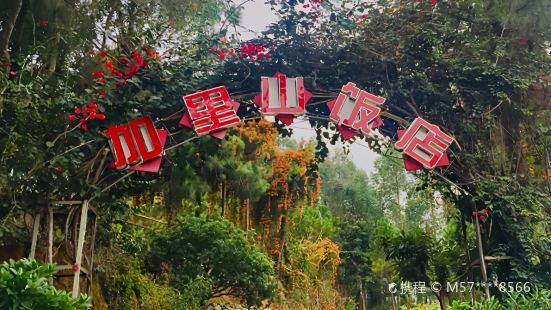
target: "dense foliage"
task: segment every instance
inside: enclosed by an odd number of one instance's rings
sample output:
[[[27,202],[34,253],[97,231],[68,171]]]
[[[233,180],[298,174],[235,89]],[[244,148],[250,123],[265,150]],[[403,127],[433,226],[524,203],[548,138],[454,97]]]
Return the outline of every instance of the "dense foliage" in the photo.
[[[229,1],[108,1],[16,0],[0,2],[0,248],[27,251],[31,230],[29,216],[48,213],[49,201],[89,199],[99,214],[96,263],[101,289],[92,300],[99,306],[103,299],[113,309],[164,308],[199,309],[215,296],[232,295],[246,304],[271,303],[276,307],[391,309],[438,302],[438,306],[460,309],[546,307],[551,287],[551,174],[549,86],[551,30],[549,0],[374,1],[280,0],[267,1],[279,19],[263,33],[248,41],[241,40],[239,17],[242,5]],[[166,151],[159,175],[128,173],[109,168],[108,145],[102,135],[108,125],[125,123],[142,115],[150,115],[158,127],[171,131],[167,145],[181,145]],[[313,92],[305,120],[316,133],[315,141],[292,141],[292,128],[262,119],[252,99],[260,87],[260,76],[271,76],[277,72],[304,77],[306,88]],[[224,84],[240,104],[238,115],[246,120],[220,140],[210,137],[198,138],[177,123],[183,111],[182,95]],[[327,104],[349,80],[368,91],[386,98],[382,114],[384,122],[376,135],[344,141],[328,118]],[[391,150],[398,130],[420,115],[456,138],[449,151],[450,167],[406,173],[399,154]],[[391,283],[446,281],[481,281],[479,248],[485,253],[490,282],[531,282],[533,295],[507,295],[492,287],[493,299],[483,300],[482,288],[474,294],[455,292],[394,294],[388,291]],[[19,278],[34,282],[38,291],[10,297],[10,304],[47,293],[67,303],[74,302],[45,284],[54,271],[27,260],[3,265],[2,280]],[[360,143],[381,155],[371,176],[356,168],[345,156],[350,141]],[[56,226],[56,239],[61,245],[69,233]],[[329,154],[330,145],[340,144],[345,153]]]

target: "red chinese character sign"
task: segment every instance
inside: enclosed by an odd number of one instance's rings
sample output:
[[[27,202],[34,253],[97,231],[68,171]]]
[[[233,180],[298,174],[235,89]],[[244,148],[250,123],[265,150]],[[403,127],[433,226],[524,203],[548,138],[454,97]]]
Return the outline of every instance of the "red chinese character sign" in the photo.
[[[261,93],[256,96],[253,100],[255,104],[259,106],[263,115],[274,116],[278,120],[287,125],[291,124],[296,116],[304,115],[306,103],[311,99],[312,95],[309,91],[305,89],[302,77],[288,78],[285,74],[278,73],[273,77],[261,77]]]
[[[227,90],[224,86],[219,86],[211,89],[184,96],[183,99],[187,109],[180,121],[180,124],[194,129],[198,135],[209,134],[214,137],[221,139],[225,136],[228,128],[240,123],[240,119],[236,113],[240,103],[231,100]]]
[[[168,134],[167,131],[155,128],[153,123],[149,117],[145,116],[132,121],[128,124],[109,126],[104,133],[108,138],[114,158],[113,166],[118,169],[123,169],[128,167],[132,170],[152,172],[159,172],[163,148]]]
[[[337,125],[339,131],[344,139],[349,139],[359,134],[367,135],[372,130],[382,125],[382,121],[379,116],[381,109],[379,106],[385,102],[384,98],[372,94],[360,89],[354,83],[350,82],[343,86],[339,95],[336,100],[330,101],[327,105],[331,111],[329,119]]]
[[[450,165],[446,151],[454,140],[454,138],[446,134],[437,126],[428,122],[421,118],[416,118],[410,126],[405,130],[398,130],[399,139],[394,146],[399,150],[403,150],[405,166],[407,171],[422,169],[423,167],[429,169]]]

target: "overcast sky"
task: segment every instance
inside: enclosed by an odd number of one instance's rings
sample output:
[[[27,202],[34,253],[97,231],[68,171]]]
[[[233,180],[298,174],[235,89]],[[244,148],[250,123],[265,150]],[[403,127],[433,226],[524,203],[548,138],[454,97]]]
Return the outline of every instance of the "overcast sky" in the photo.
[[[263,3],[266,0],[254,0],[245,4],[242,13],[241,23],[246,30],[242,29],[240,38],[245,39],[254,37],[256,33],[262,32],[271,23],[276,21],[276,17],[272,12],[269,5]],[[355,142],[350,148],[349,158],[354,162],[356,166],[364,170],[369,174],[374,172],[374,163],[379,155],[370,150],[363,142]],[[315,137],[315,131],[312,129],[307,121],[296,120],[291,126],[294,133],[293,137],[298,140],[302,138],[307,140]],[[333,153],[336,148],[343,147],[338,145],[330,149]]]

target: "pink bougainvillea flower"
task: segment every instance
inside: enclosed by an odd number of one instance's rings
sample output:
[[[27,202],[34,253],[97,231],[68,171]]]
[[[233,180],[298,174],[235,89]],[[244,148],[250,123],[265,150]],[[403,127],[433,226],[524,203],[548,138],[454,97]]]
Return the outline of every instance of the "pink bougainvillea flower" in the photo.
[[[15,76],[16,74],[16,72],[14,71],[10,71],[10,73],[8,73],[12,76]]]

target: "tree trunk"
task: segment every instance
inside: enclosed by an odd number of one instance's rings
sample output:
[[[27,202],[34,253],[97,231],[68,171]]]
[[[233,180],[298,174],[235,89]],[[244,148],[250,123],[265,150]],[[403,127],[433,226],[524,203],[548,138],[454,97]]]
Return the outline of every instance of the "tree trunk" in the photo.
[[[227,198],[227,192],[226,183],[224,180],[221,185],[221,216],[224,217],[225,217],[226,204]]]
[[[6,64],[10,62],[9,48],[11,36],[16,22],[20,11],[22,6],[22,0],[10,0],[12,1],[7,1],[2,5],[0,7],[0,18],[2,30],[0,32],[0,61]]]

